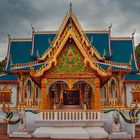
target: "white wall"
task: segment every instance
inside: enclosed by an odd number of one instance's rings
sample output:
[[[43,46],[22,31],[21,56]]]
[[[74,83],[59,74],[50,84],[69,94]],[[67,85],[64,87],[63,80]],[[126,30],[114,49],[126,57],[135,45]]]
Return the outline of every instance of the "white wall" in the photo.
[[[127,105],[130,106],[133,98],[132,97],[132,92],[131,94],[132,88],[133,87],[135,86],[135,83],[127,83],[126,86],[127,100]]]

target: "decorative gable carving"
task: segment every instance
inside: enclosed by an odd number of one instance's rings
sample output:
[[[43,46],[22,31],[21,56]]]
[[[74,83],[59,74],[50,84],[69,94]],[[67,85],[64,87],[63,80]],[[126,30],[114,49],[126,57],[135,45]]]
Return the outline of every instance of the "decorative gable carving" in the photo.
[[[138,84],[137,84],[133,87],[131,92],[134,93],[140,93],[140,85]]]
[[[101,76],[107,76],[111,75],[110,71],[106,71],[97,66],[95,63],[96,60],[100,60],[103,59],[97,51],[92,47],[91,47],[89,42],[88,41],[88,40],[84,34],[82,29],[80,25],[72,12],[73,11],[69,11],[66,16],[65,20],[64,20],[62,25],[57,36],[54,40],[51,46],[42,56],[40,60],[41,61],[45,61],[45,64],[40,69],[35,72],[32,71],[31,74],[32,76],[39,77],[43,75],[45,71],[51,70],[49,69],[53,67],[51,66],[56,66],[58,61],[58,58],[63,49],[68,41],[69,40],[73,40],[77,47],[81,53],[83,57],[84,66],[89,65],[91,69],[97,71],[97,73]],[[84,69],[83,65],[82,67],[81,65],[81,70]],[[59,70],[61,69],[62,71],[62,66]],[[78,69],[78,66],[75,68]],[[58,71],[58,69],[56,70]]]
[[[11,103],[11,96],[12,92],[10,88],[9,90],[9,87],[7,85],[3,86],[0,90],[0,104],[6,103],[8,103],[6,104]]]

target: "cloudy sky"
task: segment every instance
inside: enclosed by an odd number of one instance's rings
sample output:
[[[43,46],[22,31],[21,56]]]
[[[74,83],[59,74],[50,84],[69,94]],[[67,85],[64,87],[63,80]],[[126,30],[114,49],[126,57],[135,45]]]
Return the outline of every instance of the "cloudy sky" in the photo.
[[[69,9],[69,5],[70,1],[72,2],[73,10],[82,26],[85,30],[98,30],[107,29],[112,22],[112,36],[131,36],[132,33],[135,27],[136,30],[135,39],[136,46],[140,41],[140,0],[6,0],[0,0],[0,59],[5,58],[8,44],[7,32],[9,32],[12,38],[15,37],[31,37],[31,23],[34,26],[36,31],[53,30],[58,30],[59,27],[66,13]]]

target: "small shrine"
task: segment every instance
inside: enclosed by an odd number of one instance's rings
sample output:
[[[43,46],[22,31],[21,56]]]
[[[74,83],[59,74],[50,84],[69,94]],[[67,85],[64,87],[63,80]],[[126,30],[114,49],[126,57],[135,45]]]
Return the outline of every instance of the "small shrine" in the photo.
[[[12,95],[12,91],[13,90],[9,89],[8,85],[4,85],[1,89],[0,87],[0,104],[4,104],[2,103],[7,104],[11,104],[12,103],[11,100]]]

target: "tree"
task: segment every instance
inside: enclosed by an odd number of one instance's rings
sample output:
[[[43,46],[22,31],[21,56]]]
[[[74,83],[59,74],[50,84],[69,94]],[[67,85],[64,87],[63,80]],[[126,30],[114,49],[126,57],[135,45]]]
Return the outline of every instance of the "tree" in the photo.
[[[136,54],[137,64],[140,69],[140,42],[136,47]]]
[[[0,62],[0,72],[3,71],[6,65],[6,58],[1,61]]]

